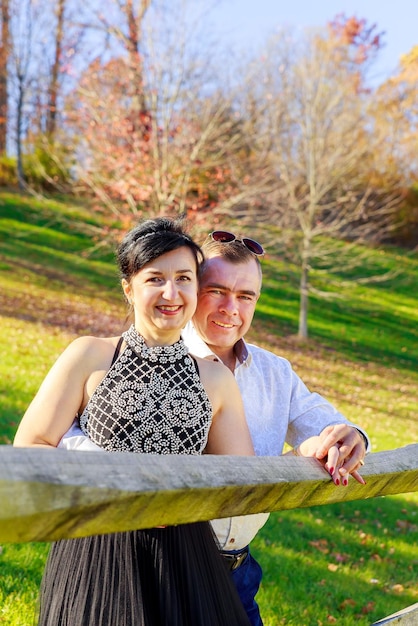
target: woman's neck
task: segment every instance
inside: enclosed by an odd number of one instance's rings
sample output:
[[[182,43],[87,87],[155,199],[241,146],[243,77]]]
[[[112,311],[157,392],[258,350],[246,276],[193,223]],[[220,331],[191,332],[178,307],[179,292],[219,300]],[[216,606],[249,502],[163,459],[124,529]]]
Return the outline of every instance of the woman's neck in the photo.
[[[162,331],[158,331],[154,333],[150,333],[149,331],[145,331],[139,327],[135,323],[135,328],[137,332],[141,335],[145,343],[148,348],[160,346],[169,346],[174,344],[180,340],[181,335],[181,331],[168,331],[166,332]]]

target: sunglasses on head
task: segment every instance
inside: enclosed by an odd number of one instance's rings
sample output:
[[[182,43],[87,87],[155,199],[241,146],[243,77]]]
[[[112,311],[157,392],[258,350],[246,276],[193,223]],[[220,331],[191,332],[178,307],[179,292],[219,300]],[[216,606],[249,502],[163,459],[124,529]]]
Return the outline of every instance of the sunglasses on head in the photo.
[[[230,243],[234,241],[238,241],[242,243],[248,250],[257,256],[263,256],[265,252],[261,244],[254,240],[246,237],[238,238],[232,233],[227,231],[221,231],[217,230],[212,232],[210,236],[214,241],[222,243]]]

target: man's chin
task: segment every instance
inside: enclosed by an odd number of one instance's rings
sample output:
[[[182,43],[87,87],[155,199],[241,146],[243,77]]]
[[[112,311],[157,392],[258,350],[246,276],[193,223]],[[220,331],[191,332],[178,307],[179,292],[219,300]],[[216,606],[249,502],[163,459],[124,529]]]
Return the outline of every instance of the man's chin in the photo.
[[[230,328],[216,327],[216,329],[212,329],[212,333],[206,334],[205,342],[213,345],[217,345],[221,347],[233,347],[239,338],[239,334],[237,333],[235,328]]]

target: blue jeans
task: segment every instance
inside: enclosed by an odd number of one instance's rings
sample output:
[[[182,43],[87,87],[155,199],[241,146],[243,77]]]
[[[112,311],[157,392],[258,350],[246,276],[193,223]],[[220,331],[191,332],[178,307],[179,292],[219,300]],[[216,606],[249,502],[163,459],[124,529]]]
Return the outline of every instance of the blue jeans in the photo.
[[[255,600],[255,597],[259,589],[262,577],[262,569],[258,563],[249,552],[247,556],[241,564],[236,569],[231,571],[231,576],[236,587],[242,603],[247,613],[251,626],[263,626],[258,606]],[[233,554],[241,551],[228,551],[228,553]]]

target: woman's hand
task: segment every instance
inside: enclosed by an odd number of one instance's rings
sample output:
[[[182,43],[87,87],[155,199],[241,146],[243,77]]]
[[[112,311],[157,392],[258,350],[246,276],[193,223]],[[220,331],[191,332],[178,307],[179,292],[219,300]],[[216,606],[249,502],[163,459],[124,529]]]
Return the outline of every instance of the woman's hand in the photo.
[[[366,484],[364,480],[357,470],[364,464],[363,459],[365,455],[365,445],[363,437],[357,429],[345,424],[340,424],[333,426],[329,426],[324,429],[319,436],[314,436],[307,439],[299,445],[292,453],[302,456],[316,458],[330,474],[335,485],[341,485],[346,486],[350,475],[361,484]]]

